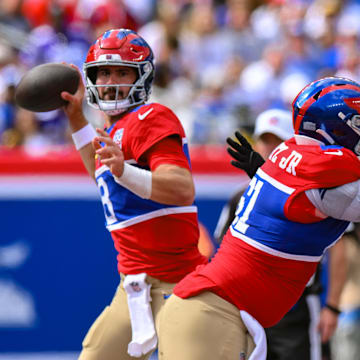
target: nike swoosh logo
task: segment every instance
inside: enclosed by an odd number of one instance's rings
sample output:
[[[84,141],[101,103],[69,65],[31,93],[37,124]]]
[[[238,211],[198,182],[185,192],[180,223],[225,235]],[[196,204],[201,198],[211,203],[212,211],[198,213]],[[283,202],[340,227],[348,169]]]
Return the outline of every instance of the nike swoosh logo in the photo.
[[[138,114],[139,121],[140,120],[144,120],[146,117],[147,116],[153,111],[153,108],[150,109],[144,113],[142,114]]]
[[[335,151],[337,152],[333,151],[328,151],[323,153],[326,154],[334,155],[341,156],[343,155],[343,152],[340,150]]]

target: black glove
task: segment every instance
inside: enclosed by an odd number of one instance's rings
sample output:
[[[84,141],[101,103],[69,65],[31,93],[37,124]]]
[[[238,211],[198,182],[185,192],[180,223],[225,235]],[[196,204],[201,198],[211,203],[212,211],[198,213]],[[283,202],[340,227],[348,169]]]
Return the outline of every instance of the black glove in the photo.
[[[254,176],[258,168],[263,165],[265,161],[259,153],[253,150],[252,146],[248,142],[244,136],[237,130],[235,133],[236,138],[239,140],[239,144],[230,138],[227,138],[227,142],[231,147],[226,148],[228,152],[235,160],[230,161],[232,165],[245,171],[251,179]]]

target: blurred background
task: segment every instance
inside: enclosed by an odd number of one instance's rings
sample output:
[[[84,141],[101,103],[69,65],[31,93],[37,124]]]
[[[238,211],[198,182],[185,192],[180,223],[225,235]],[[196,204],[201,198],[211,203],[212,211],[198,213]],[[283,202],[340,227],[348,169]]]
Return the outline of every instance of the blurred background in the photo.
[[[249,181],[244,174],[231,168],[224,140],[239,128],[251,138],[256,116],[268,108],[290,109],[293,98],[309,82],[324,76],[337,75],[360,81],[360,0],[30,0],[0,0],[0,215],[2,231],[0,235],[0,359],[75,359],[86,331],[101,310],[111,299],[118,280],[115,254],[110,236],[105,230],[102,209],[96,187],[87,176],[80,159],[73,146],[66,119],[61,110],[44,113],[33,113],[17,107],[14,101],[14,90],[24,73],[31,68],[42,63],[64,61],[82,67],[89,47],[103,31],[113,28],[132,28],[145,38],[154,51],[156,62],[156,76],[150,101],[168,105],[180,118],[189,139],[199,207],[199,217],[211,236],[222,208],[231,195]],[[83,105],[88,121],[97,127],[102,125],[101,113]]]

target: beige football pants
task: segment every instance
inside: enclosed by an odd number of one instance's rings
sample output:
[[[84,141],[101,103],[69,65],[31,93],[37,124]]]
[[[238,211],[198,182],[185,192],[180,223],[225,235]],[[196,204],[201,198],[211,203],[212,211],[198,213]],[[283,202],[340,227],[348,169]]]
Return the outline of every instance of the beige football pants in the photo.
[[[124,277],[122,275],[121,283],[118,287],[115,295],[110,305],[106,307],[90,328],[83,342],[83,348],[78,360],[135,360],[133,359],[145,360],[149,358],[151,354],[137,358],[131,357],[127,352],[128,345],[131,340],[131,326],[127,302],[127,295],[122,285]],[[171,293],[175,284],[164,282],[148,276],[146,281],[152,285],[151,290],[151,305],[157,332],[159,333],[160,316],[163,310],[163,306],[167,300],[165,299]]]
[[[254,341],[248,332],[240,316],[240,312],[235,306],[211,292],[205,292],[191,298],[183,299],[173,295],[168,299],[161,316],[159,338],[159,360],[244,360],[248,359],[255,347]]]

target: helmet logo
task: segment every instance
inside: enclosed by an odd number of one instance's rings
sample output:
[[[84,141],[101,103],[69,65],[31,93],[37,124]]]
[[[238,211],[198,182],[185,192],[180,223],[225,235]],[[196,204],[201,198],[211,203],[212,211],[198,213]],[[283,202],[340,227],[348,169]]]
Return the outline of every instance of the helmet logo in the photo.
[[[98,61],[120,61],[122,60],[120,54],[101,54],[98,59]]]
[[[360,98],[358,97],[356,98],[352,98],[344,99],[344,101],[349,107],[353,109],[359,114],[360,114]]]

